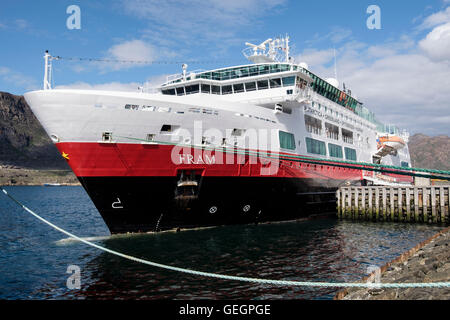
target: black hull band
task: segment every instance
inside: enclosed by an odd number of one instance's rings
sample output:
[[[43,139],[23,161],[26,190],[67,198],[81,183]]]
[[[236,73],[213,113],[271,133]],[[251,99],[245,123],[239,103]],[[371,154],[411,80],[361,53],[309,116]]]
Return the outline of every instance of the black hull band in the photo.
[[[176,228],[190,228],[234,224],[241,224],[298,219],[315,213],[335,211],[335,191],[343,181],[339,180],[321,180],[267,177],[263,178],[241,177],[201,177],[181,184],[179,177],[79,177],[80,181],[102,216],[111,233],[139,232],[158,231]]]

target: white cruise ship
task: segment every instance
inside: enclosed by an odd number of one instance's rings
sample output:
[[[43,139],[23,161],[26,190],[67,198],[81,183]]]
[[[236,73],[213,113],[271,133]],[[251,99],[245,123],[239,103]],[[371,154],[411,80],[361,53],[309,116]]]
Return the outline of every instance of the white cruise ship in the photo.
[[[50,82],[52,56],[45,54],[46,70],[43,90],[25,93],[25,99],[91,198],[112,233],[157,231],[167,229],[295,219],[334,207],[334,193],[339,186],[372,183],[411,183],[410,177],[367,170],[372,163],[409,167],[408,133],[378,122],[370,111],[346,89],[340,89],[337,79],[323,79],[310,71],[306,63],[295,63],[289,56],[289,38],[268,39],[259,45],[248,44],[243,52],[251,64],[190,73],[184,64],[182,73],[169,77],[156,93],[60,89],[51,89]]]

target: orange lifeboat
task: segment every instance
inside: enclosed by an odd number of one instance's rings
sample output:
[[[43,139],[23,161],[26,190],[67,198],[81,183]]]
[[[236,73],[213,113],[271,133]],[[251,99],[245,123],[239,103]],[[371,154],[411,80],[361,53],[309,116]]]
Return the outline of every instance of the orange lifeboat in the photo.
[[[378,142],[378,148],[385,146],[398,150],[403,148],[406,146],[406,142],[400,137],[395,135],[385,135],[387,136],[383,136],[379,137]]]

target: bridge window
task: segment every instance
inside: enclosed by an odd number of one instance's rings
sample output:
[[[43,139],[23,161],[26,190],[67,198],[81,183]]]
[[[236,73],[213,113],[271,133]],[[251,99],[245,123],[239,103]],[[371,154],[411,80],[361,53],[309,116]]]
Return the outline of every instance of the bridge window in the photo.
[[[256,89],[256,82],[249,82],[245,83],[245,88],[247,92],[250,91],[255,91]]]
[[[356,154],[356,150],[354,149],[349,148],[345,147],[345,156],[346,160],[350,160],[355,161],[357,160]]]
[[[259,80],[261,81],[257,81],[258,90],[267,89],[268,89],[269,85],[268,84],[268,80]]]
[[[293,134],[286,132],[280,130],[279,133],[280,147],[285,149],[294,150],[295,150],[295,138]]]
[[[325,142],[306,137],[306,142],[307,152],[313,154],[326,155],[326,147]]]
[[[276,88],[281,87],[281,79],[279,78],[275,78],[277,79],[270,79],[270,87],[272,88]]]
[[[244,92],[244,84],[240,83],[239,84],[235,84],[233,85],[234,93],[237,93]]]
[[[197,83],[196,85],[192,85],[188,86],[185,87],[186,93],[186,95],[197,93],[199,92],[199,86]]]
[[[341,158],[342,160],[343,156],[342,148],[341,146],[329,143],[328,145],[328,149],[330,157]]]
[[[218,86],[212,85],[211,88],[211,93],[213,94],[220,95],[220,86]]]
[[[178,96],[183,95],[185,94],[184,89],[184,87],[178,87],[177,89],[176,87],[176,92]]]
[[[409,167],[409,163],[404,161],[401,162],[401,167],[405,167],[408,168]]]
[[[165,90],[162,90],[162,94],[167,95],[175,95],[175,89],[169,89]]]
[[[202,84],[201,87],[201,92],[204,93],[208,93],[209,95],[211,88],[211,86],[207,84]]]
[[[232,88],[232,86],[230,85],[225,85],[227,86],[222,86],[222,94],[224,95],[228,94],[232,94],[233,93]]]
[[[295,76],[290,76],[292,77],[286,77],[282,78],[283,86],[291,86],[295,85]]]

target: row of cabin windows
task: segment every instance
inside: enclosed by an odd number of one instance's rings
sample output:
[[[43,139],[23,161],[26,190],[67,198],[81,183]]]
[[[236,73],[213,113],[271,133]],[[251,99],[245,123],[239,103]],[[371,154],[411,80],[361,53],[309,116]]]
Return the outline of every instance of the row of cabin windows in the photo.
[[[322,132],[322,121],[314,117],[308,115],[304,115],[305,125],[307,132],[316,134],[321,136]],[[335,140],[339,140],[339,127],[332,124],[325,122],[325,130],[327,138],[330,138]],[[342,140],[347,143],[353,144],[353,132],[345,129],[341,127]]]
[[[202,92],[200,93],[204,93],[222,95],[260,90],[290,86],[295,86],[295,75],[290,77],[268,79],[236,84],[220,86],[207,84],[197,84],[186,86],[178,87],[174,89],[170,89],[162,90],[162,93],[166,95],[187,95]]]
[[[327,152],[326,151],[326,146],[325,142],[310,138],[306,136],[306,142],[307,152],[313,154],[321,155],[326,156]],[[343,155],[342,146],[336,145],[328,142],[328,150],[330,157],[338,158],[342,159]],[[355,149],[344,147],[345,157],[346,160],[357,161],[356,153]]]

